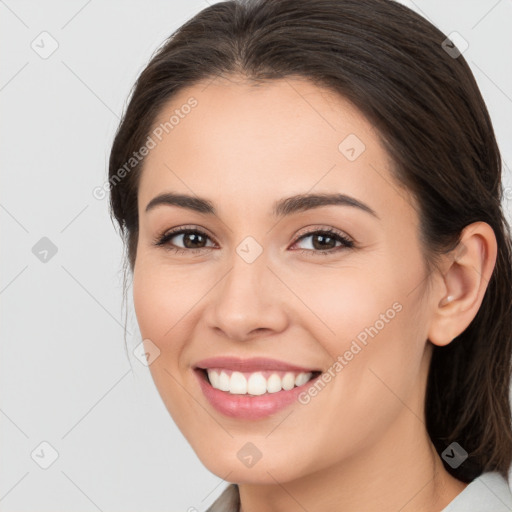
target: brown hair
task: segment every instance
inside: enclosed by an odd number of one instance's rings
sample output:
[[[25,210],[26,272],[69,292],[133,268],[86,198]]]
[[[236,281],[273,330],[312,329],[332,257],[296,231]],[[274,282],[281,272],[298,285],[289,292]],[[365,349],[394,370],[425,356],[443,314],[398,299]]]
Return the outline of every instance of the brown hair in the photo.
[[[434,346],[427,386],[425,412],[428,433],[439,453],[456,440],[470,455],[456,470],[445,464],[446,469],[457,478],[467,483],[485,471],[497,470],[505,477],[512,461],[512,431],[509,395],[512,347],[512,270],[510,228],[502,212],[501,158],[488,112],[470,69],[463,56],[446,51],[445,34],[415,12],[391,0],[234,0],[212,4],[184,24],[160,47],[138,79],[111,148],[109,171],[111,211],[121,228],[131,272],[135,263],[138,234],[137,192],[143,159],[120,181],[118,171],[145,142],[159,112],[178,91],[210,77],[240,75],[259,82],[287,77],[301,77],[332,90],[352,102],[377,129],[394,163],[396,181],[411,191],[419,206],[421,243],[429,270],[435,270],[439,256],[456,248],[463,227],[482,220],[493,228],[498,244],[497,261],[478,313],[466,330],[445,347]]]

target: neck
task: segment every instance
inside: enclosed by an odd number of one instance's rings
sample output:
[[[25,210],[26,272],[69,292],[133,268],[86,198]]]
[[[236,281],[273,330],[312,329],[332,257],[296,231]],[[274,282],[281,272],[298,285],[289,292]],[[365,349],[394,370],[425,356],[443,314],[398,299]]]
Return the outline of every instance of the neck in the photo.
[[[378,510],[384,512],[439,512],[453,500],[467,485],[451,476],[445,469],[440,458],[430,440],[423,421],[405,406],[396,423],[373,444],[338,464],[294,480],[264,484],[240,484],[241,512],[255,512],[263,510],[270,512],[285,512],[301,510],[316,512],[331,510],[346,512],[359,512],[363,510]]]

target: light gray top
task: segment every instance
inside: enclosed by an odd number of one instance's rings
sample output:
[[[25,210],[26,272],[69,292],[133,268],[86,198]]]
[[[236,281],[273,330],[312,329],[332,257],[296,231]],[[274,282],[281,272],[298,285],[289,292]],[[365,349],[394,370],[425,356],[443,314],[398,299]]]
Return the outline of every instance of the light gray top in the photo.
[[[488,472],[481,475],[470,483],[448,506],[444,508],[441,512],[512,512],[512,493],[508,481],[501,476],[498,472]]]
[[[512,493],[508,482],[502,475],[497,472],[488,472],[482,474],[474,480],[446,507],[441,512],[512,512]],[[239,512],[240,502],[238,486],[235,484],[230,484],[215,502],[208,508],[206,512]]]

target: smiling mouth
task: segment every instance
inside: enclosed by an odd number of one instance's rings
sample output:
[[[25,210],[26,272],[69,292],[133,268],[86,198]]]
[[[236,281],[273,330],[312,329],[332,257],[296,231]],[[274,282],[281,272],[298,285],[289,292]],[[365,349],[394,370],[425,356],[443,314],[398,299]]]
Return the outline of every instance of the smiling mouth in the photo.
[[[248,395],[257,396],[275,393],[282,391],[288,391],[296,387],[303,386],[320,375],[322,371],[312,371],[308,372],[300,371],[289,371],[267,370],[248,372],[243,372],[232,370],[225,368],[196,368],[196,371],[200,372],[202,376],[213,388],[227,393],[233,395]]]

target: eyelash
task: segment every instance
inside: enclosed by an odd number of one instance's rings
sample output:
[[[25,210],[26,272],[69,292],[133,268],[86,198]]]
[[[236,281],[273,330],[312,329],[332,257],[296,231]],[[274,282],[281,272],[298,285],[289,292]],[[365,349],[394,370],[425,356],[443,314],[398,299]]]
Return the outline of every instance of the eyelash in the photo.
[[[207,234],[200,230],[190,227],[181,227],[158,235],[154,241],[154,245],[163,247],[167,250],[179,255],[182,254],[197,254],[206,249],[211,249],[211,247],[193,248],[180,248],[168,243],[171,239],[179,235],[188,234],[198,234],[204,237],[211,239]],[[301,234],[295,241],[293,245],[304,239],[314,235],[327,235],[331,238],[334,238],[336,242],[341,242],[342,245],[332,249],[323,250],[305,249],[298,249],[302,255],[312,255],[310,254],[327,256],[344,249],[350,249],[354,247],[354,242],[339,232],[331,228],[319,229]]]

